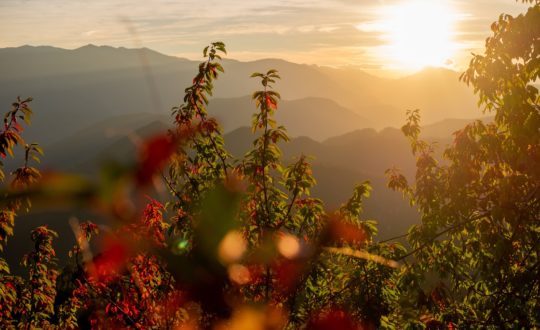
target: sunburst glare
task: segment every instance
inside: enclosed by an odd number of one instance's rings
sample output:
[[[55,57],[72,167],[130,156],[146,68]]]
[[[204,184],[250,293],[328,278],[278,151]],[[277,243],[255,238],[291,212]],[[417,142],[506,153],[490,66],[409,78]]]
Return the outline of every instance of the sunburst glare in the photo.
[[[380,32],[383,45],[377,48],[375,55],[387,59],[386,67],[397,70],[417,70],[429,66],[435,66],[439,67],[448,66],[452,63],[452,57],[459,48],[458,43],[454,40],[456,24],[459,17],[452,6],[448,1],[438,1],[417,0],[413,1],[404,1],[391,5],[380,7],[377,11],[379,18],[376,22],[361,24],[357,27],[362,30],[368,30]]]

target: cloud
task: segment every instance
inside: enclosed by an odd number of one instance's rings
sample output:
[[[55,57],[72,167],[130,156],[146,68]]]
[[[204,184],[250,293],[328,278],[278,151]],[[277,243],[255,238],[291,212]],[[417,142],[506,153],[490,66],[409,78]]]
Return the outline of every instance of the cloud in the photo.
[[[380,21],[367,21],[369,22],[364,22],[356,24],[355,26],[359,31],[364,32],[370,33],[373,32],[379,32],[384,31],[384,27],[381,23]]]
[[[404,0],[380,0],[376,1],[356,0],[207,0],[203,2],[195,0],[0,0],[0,38],[3,46],[18,46],[24,44],[45,44],[68,48],[75,48],[88,43],[133,47],[135,37],[144,46],[169,54],[199,54],[201,47],[213,40],[221,39],[229,45],[229,49],[240,56],[282,57],[286,59],[315,63],[339,65],[357,61],[356,65],[378,66],[377,59],[369,56],[370,51],[381,44],[381,26],[377,19],[377,8]],[[482,48],[483,41],[489,33],[489,24],[503,11],[515,14],[527,6],[508,0],[448,0],[462,16],[456,34],[465,49]],[[124,18],[130,21],[131,31]],[[461,63],[461,56],[455,63]]]
[[[89,30],[91,31],[87,31],[82,34],[85,36],[90,37],[96,34],[97,33],[99,32],[95,30]]]
[[[328,33],[334,32],[340,29],[340,27],[335,25],[333,26],[323,26],[318,28],[317,31],[321,32]]]

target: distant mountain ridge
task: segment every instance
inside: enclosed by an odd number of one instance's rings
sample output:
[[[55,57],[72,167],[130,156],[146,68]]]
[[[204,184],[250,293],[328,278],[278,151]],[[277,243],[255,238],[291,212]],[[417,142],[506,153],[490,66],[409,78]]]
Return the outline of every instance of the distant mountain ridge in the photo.
[[[286,145],[286,154],[293,156],[302,153],[309,155],[317,155],[319,161],[326,159],[328,164],[337,163],[341,168],[343,163],[352,168],[359,167],[365,172],[376,172],[390,165],[393,158],[400,160],[411,157],[408,142],[397,128],[389,127],[378,131],[372,128],[364,128],[336,134],[325,139],[314,140],[309,134],[292,135],[289,128],[289,134],[293,138],[291,143]],[[99,122],[87,126],[62,140],[44,145],[46,153],[42,165],[46,166],[68,164],[73,169],[88,161],[95,161],[92,166],[97,166],[101,155],[106,157],[107,153],[102,151],[118,141],[127,139],[136,140],[142,138],[148,134],[139,135],[141,130],[149,134],[162,132],[172,127],[173,119],[170,115],[150,113],[138,113],[113,116]],[[245,106],[242,111],[237,111],[232,115],[240,118],[229,118],[225,121],[219,120],[220,116],[226,116],[234,106],[241,102],[251,105],[249,97],[234,99],[214,99],[217,110],[210,109],[210,115],[217,117],[224,130],[228,142],[233,144],[233,151],[246,151],[251,145],[251,140],[245,137],[251,135],[248,125],[254,110]],[[443,146],[449,143],[453,133],[474,120],[471,119],[448,119],[422,127],[422,137],[430,141],[437,141]],[[374,155],[373,159],[386,158],[386,163],[380,166],[376,163],[369,169],[365,168],[371,161],[356,163],[351,160],[355,157],[348,151],[361,149],[361,156],[368,159],[370,154]],[[295,101],[284,101],[276,113],[277,124],[288,126],[281,118],[288,107],[295,105]],[[324,152],[325,156],[319,158],[319,148],[323,146],[329,150]],[[294,108],[302,112],[310,108]],[[238,122],[242,122],[242,126],[233,126]],[[487,117],[484,121],[489,122],[493,118]],[[308,128],[318,130],[317,126]],[[241,152],[235,156],[242,156]],[[412,166],[407,169],[412,171]],[[116,155],[111,151],[110,155]]]
[[[124,68],[141,68],[141,56],[145,56],[155,66],[173,64],[177,65],[183,63],[189,64],[193,62],[186,59],[165,55],[147,48],[135,49],[130,49],[122,47],[100,46],[89,44],[72,50],[49,46],[27,46],[4,48],[0,48],[0,68],[2,73],[10,78],[42,76],[57,76],[85,72],[111,70],[116,70]],[[24,67],[20,66],[24,63]]]
[[[378,219],[381,239],[403,233],[410,225],[419,221],[418,215],[399,194],[386,188],[385,169],[396,165],[409,177],[414,176],[415,161],[409,150],[408,142],[398,129],[405,121],[405,109],[422,109],[423,137],[448,145],[451,133],[483,114],[476,110],[476,101],[471,90],[458,81],[458,73],[442,69],[426,69],[416,74],[398,79],[379,78],[353,68],[333,68],[291,63],[280,59],[268,59],[246,62],[224,59],[225,72],[216,83],[214,97],[210,100],[209,113],[217,118],[224,129],[227,149],[240,158],[252,145],[253,135],[248,127],[255,107],[249,95],[260,88],[258,81],[248,78],[252,72],[262,72],[271,68],[278,69],[282,79],[274,86],[283,96],[276,113],[278,124],[285,126],[292,138],[289,143],[281,145],[286,163],[301,154],[313,156],[313,169],[317,184],[313,190],[313,196],[323,198],[329,211],[335,209],[349,197],[355,184],[369,179],[374,188],[371,198],[366,201],[364,217]],[[34,97],[32,104],[35,114],[32,127],[24,131],[25,141],[41,143],[46,151],[40,169],[66,170],[94,176],[103,160],[110,159],[128,162],[136,157],[136,140],[171,128],[170,108],[181,103],[185,86],[189,86],[200,62],[164,55],[146,48],[133,49],[88,45],[72,50],[46,46],[36,47],[28,46],[0,49],[0,105],[6,109],[17,95]],[[29,230],[39,224],[49,224],[64,237],[71,237],[71,230],[66,220],[72,216],[90,220],[96,215],[70,210],[57,213],[31,214],[19,220],[16,235],[28,235]],[[15,261],[25,249],[17,245],[11,245],[7,253]],[[62,254],[74,243],[71,239],[59,242]]]
[[[30,46],[0,49],[0,103],[8,106],[16,95],[35,97],[35,128],[28,138],[36,141],[51,142],[69,136],[88,124],[98,122],[112,116],[134,113],[153,112],[160,114],[168,114],[171,107],[180,103],[184,88],[189,86],[200,62],[161,54],[146,48],[133,49],[89,45],[73,50],[69,50],[47,46],[34,47]],[[430,123],[450,117],[457,118],[473,118],[481,116],[480,111],[476,110],[476,102],[471,90],[458,80],[459,73],[442,69],[427,69],[414,75],[398,79],[379,78],[353,68],[333,68],[293,63],[277,59],[270,59],[247,62],[225,59],[223,63],[226,73],[220,77],[215,86],[215,98],[243,98],[259,88],[257,80],[248,78],[252,72],[273,68],[278,69],[282,78],[275,86],[285,100],[294,101],[317,98],[320,102],[311,106],[310,116],[318,116],[317,111],[322,112],[318,121],[324,121],[327,132],[313,138],[323,139],[337,133],[371,126],[378,129],[388,126],[400,127],[404,122],[406,109],[421,108],[424,123]],[[327,115],[333,111],[339,111],[343,120],[331,120]],[[294,114],[290,111],[289,122],[306,120],[306,116],[299,116],[293,120]],[[239,122],[230,127],[240,127],[249,123]],[[306,129],[298,134],[315,134]]]
[[[293,138],[290,142],[280,144],[285,162],[291,162],[301,154],[311,157],[317,184],[313,191],[314,196],[322,198],[329,209],[336,208],[349,197],[355,183],[370,180],[374,187],[373,197],[366,201],[366,216],[381,220],[381,233],[384,237],[402,232],[418,219],[415,213],[402,198],[400,194],[389,191],[386,187],[385,170],[396,165],[406,176],[413,178],[415,171],[415,160],[410,151],[409,142],[397,128],[388,128],[378,131],[368,128],[350,132],[321,141],[316,141],[306,136]],[[172,119],[166,116],[151,114],[136,114],[122,116],[90,126],[61,142],[45,147],[45,154],[42,168],[50,168],[91,174],[95,174],[104,160],[114,160],[125,164],[135,160],[136,141],[152,135],[166,131],[172,124]],[[226,148],[236,157],[242,157],[252,146],[252,142],[255,136],[248,127],[239,127],[224,135]],[[462,120],[450,120],[423,127],[424,132],[454,132],[467,123]],[[436,140],[443,146],[450,143],[450,135],[425,137],[431,141]]]
[[[347,197],[354,183],[366,179],[372,180],[377,190],[368,213],[376,217],[389,217],[388,209],[381,205],[388,202],[405,207],[385,187],[384,170],[394,165],[399,166],[408,177],[414,175],[414,160],[409,151],[408,142],[397,128],[404,122],[405,109],[394,105],[401,103],[426,103],[431,96],[444,95],[454,88],[467,88],[457,81],[457,73],[440,69],[427,69],[415,75],[398,79],[379,78],[355,69],[339,69],[291,63],[283,60],[269,59],[249,62],[224,60],[225,73],[214,87],[216,92],[209,105],[209,114],[218,118],[226,133],[226,141],[232,153],[239,156],[249,148],[253,137],[248,128],[255,106],[248,95],[259,88],[257,81],[248,77],[253,72],[276,67],[283,79],[274,86],[283,96],[276,113],[278,123],[284,125],[293,139],[282,147],[287,160],[302,153],[314,156],[314,168],[320,179],[314,194],[322,196],[333,208]],[[32,105],[35,111],[34,125],[24,133],[28,142],[37,141],[46,147],[43,167],[76,171],[95,170],[101,159],[117,156],[124,160],[134,156],[133,138],[164,130],[172,124],[169,107],[180,104],[184,88],[190,84],[199,62],[163,55],[148,49],[131,49],[89,45],[73,50],[50,47],[21,47],[0,50],[0,101],[8,106],[16,95],[32,95],[35,99]],[[450,134],[470,120],[447,120],[424,126],[424,136],[447,143]],[[444,98],[438,101],[438,112],[421,111],[426,118],[445,118],[453,114],[446,109],[450,106]],[[154,91],[161,102],[161,108],[152,101]],[[141,66],[142,62],[149,63],[149,67]]]
[[[327,138],[360,128],[371,127],[372,123],[367,119],[341,106],[332,100],[319,97],[306,97],[301,99],[291,100],[283,100],[279,103],[275,118],[277,122],[285,127],[291,136],[308,136],[316,140],[322,141]],[[255,104],[249,96],[235,98],[216,98],[211,101],[208,108],[210,115],[216,118],[223,128],[224,132],[229,132],[240,127],[250,125],[255,108]]]

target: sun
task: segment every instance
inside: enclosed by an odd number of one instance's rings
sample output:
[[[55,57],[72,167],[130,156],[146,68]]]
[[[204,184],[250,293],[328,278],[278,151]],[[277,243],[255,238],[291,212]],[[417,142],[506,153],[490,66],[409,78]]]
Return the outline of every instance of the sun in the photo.
[[[403,1],[393,5],[382,7],[379,13],[380,19],[378,25],[384,45],[379,49],[380,55],[388,62],[388,66],[395,69],[408,70],[417,70],[429,66],[443,67],[448,66],[458,46],[453,39],[455,35],[456,15],[449,3],[443,0],[414,0],[412,1]]]

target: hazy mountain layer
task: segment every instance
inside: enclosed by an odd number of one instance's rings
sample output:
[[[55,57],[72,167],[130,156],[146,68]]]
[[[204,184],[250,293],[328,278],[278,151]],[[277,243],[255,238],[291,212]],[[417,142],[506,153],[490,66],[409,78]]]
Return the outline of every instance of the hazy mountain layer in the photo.
[[[248,128],[255,107],[247,95],[260,87],[248,76],[253,72],[276,68],[284,79],[276,85],[283,97],[276,115],[278,122],[286,127],[293,138],[290,143],[282,145],[285,159],[289,162],[302,153],[313,157],[314,174],[318,183],[312,194],[324,200],[328,209],[336,208],[349,197],[355,184],[369,179],[374,188],[372,197],[366,201],[365,216],[379,220],[382,238],[401,233],[417,220],[417,215],[399,195],[385,188],[384,170],[393,166],[400,167],[407,176],[414,176],[414,160],[409,151],[408,143],[397,128],[388,128],[377,131],[370,127],[399,126],[404,123],[404,109],[421,107],[426,123],[450,117],[478,117],[470,91],[457,81],[458,73],[433,68],[402,79],[382,79],[354,69],[337,69],[295,64],[280,60],[265,60],[250,62],[226,60],[224,64],[226,72],[216,85],[216,94],[209,107],[210,113],[218,118],[225,129],[227,146],[234,155],[241,156],[249,148],[254,137]],[[24,134],[28,142],[36,141],[44,145],[46,153],[42,167],[91,174],[96,172],[102,160],[112,158],[125,162],[134,159],[137,140],[164,130],[171,124],[169,107],[179,104],[185,86],[189,85],[197,67],[197,62],[166,56],[147,49],[133,50],[121,48],[87,46],[76,50],[66,50],[50,47],[27,47],[0,49],[0,102],[7,108],[16,95],[34,96],[34,125]],[[70,215],[94,218],[76,209],[30,216],[19,220],[15,235],[27,235],[29,230],[45,220],[64,237],[71,237],[67,221]],[[425,127],[424,136],[447,143],[450,134],[464,125],[469,119],[441,121]],[[20,246],[8,245],[8,255],[16,259],[26,250]],[[66,248],[72,243],[67,239],[62,246]]]
[[[51,47],[25,47],[0,49],[0,104],[7,108],[16,95],[35,97],[35,128],[28,135],[28,139],[47,143],[67,137],[91,123],[95,123],[115,115],[142,113],[168,114],[170,107],[179,104],[185,87],[189,85],[199,62],[163,55],[148,49],[129,49],[90,45],[74,50],[68,50]],[[248,77],[252,72],[278,68],[283,79],[275,86],[285,100],[295,100],[294,105],[283,104],[282,121],[289,126],[298,121],[298,127],[288,127],[292,135],[307,135],[320,139],[351,130],[367,127],[382,128],[388,126],[398,127],[404,122],[405,109],[421,108],[425,124],[448,118],[471,118],[481,116],[470,89],[458,81],[458,73],[442,69],[428,69],[411,76],[400,79],[386,79],[373,76],[353,68],[340,69],[297,64],[275,59],[268,59],[250,62],[224,60],[225,73],[216,83],[215,94],[216,98],[242,98],[259,88],[257,81]],[[250,124],[228,110],[222,119],[232,129]],[[247,105],[247,100],[222,101],[232,107],[237,103]],[[314,127],[317,122],[325,122],[324,126]],[[300,112],[288,111],[303,108]]]
[[[386,188],[386,179],[383,174],[385,169],[394,166],[400,167],[407,176],[414,176],[414,160],[409,151],[407,141],[397,129],[389,128],[378,132],[372,129],[361,129],[319,142],[307,137],[299,137],[281,145],[284,159],[290,162],[303,153],[312,157],[313,169],[317,184],[312,192],[314,196],[322,198],[328,210],[334,209],[349,198],[355,184],[370,180],[374,189],[371,197],[365,201],[365,217],[379,220],[380,238],[386,238],[405,232],[411,224],[418,222],[418,215],[398,193],[393,192]],[[73,171],[93,176],[104,161],[113,159],[126,163],[134,160],[137,141],[151,135],[161,133],[170,127],[171,119],[167,115],[145,114],[135,114],[112,117],[97,124],[90,125],[62,141],[46,147],[43,163],[39,168]],[[15,265],[27,250],[29,232],[38,225],[45,224],[61,234],[64,239],[55,243],[59,256],[64,256],[74,243],[74,237],[68,224],[69,217],[75,216],[83,220],[92,219],[100,222],[99,215],[82,210],[49,210],[20,216],[17,220],[14,239],[10,240],[7,250],[8,259]],[[249,128],[242,127],[225,135],[226,145],[235,157],[240,157],[251,147],[254,136]],[[422,128],[426,135],[444,144],[448,143],[448,134],[460,128],[469,121],[463,120],[448,120]]]
[[[319,142],[308,137],[298,137],[281,145],[285,160],[291,162],[302,153],[313,158],[314,170],[318,183],[314,191],[314,195],[322,198],[330,209],[337,207],[348,198],[355,183],[370,179],[375,187],[372,198],[367,201],[366,214],[381,221],[381,235],[387,236],[406,229],[408,225],[416,220],[415,213],[399,195],[388,190],[385,186],[384,170],[397,165],[409,177],[414,176],[414,161],[407,141],[398,129],[388,128],[378,132],[372,129],[363,129],[354,131]],[[89,174],[95,173],[104,160],[113,159],[122,162],[134,161],[137,141],[153,134],[163,132],[170,127],[171,120],[168,116],[148,114],[137,114],[112,117],[108,120],[92,125],[61,141],[45,148],[46,153],[43,164],[45,168],[78,172]],[[235,130],[225,135],[226,146],[234,156],[240,157],[250,148],[255,137],[247,126]],[[466,122],[459,120],[451,120],[425,127],[424,132],[451,132],[460,128]],[[448,143],[448,136],[430,137],[430,140],[437,139],[443,144]]]

